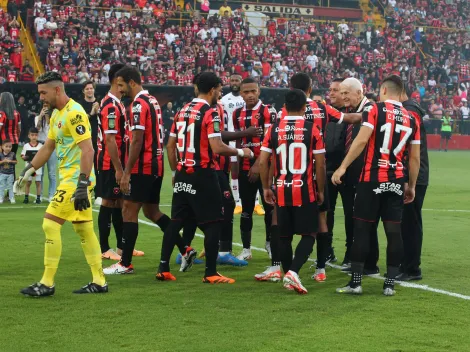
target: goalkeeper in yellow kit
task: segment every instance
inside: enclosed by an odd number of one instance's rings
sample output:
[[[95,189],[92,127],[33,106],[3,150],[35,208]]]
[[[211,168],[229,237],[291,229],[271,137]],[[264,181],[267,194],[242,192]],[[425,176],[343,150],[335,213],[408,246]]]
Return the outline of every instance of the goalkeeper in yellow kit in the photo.
[[[46,72],[36,80],[41,100],[45,106],[53,111],[47,140],[31,162],[22,172],[18,181],[19,187],[38,169],[44,165],[55,150],[59,163],[59,185],[46,211],[43,222],[43,228],[46,237],[44,262],[45,270],[42,279],[38,282],[21,290],[22,294],[35,297],[50,296],[55,293],[54,279],[61,255],[62,246],[61,239],[61,228],[65,221],[71,221],[75,232],[80,236],[82,248],[93,275],[93,281],[73,293],[106,293],[108,289],[102,269],[101,250],[93,228],[92,211],[90,204],[90,191],[95,182],[93,167],[94,152],[91,139],[91,127],[86,113],[82,106],[66,95],[63,82],[60,74],[53,72]]]

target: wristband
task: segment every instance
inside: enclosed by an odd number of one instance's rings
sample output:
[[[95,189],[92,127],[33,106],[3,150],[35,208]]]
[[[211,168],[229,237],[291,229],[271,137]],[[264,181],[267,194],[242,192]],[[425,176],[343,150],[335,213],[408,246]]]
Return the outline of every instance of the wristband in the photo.
[[[244,151],[241,149],[237,149],[238,155],[239,157],[243,158],[244,156]]]
[[[177,171],[172,171],[172,176],[174,177],[176,172]]]

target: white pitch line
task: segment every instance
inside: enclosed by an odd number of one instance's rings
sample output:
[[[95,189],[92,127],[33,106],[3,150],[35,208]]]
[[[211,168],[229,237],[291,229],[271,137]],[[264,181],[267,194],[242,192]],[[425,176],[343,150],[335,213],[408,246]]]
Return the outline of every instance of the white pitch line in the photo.
[[[47,206],[37,205],[32,205],[30,206],[0,206],[0,210],[5,209],[28,209],[43,208],[47,208]]]
[[[427,285],[416,284],[414,283],[396,281],[396,283],[404,287],[413,288],[428,291],[445,295],[462,299],[466,300],[470,300],[470,296],[465,295],[453,292],[434,288]],[[148,221],[139,219],[138,222],[144,224],[154,227],[159,228],[156,224]],[[252,245],[251,249],[256,251],[265,252],[267,251],[264,248],[254,247]],[[379,279],[383,281],[385,278],[379,275],[372,275],[371,278]],[[327,264],[331,267],[337,269],[342,269],[342,267],[337,265]],[[235,243],[232,244],[238,247],[242,247],[242,244],[233,242]],[[202,234],[195,233],[197,237],[204,238]],[[99,212],[97,209],[93,209],[94,212]],[[313,259],[309,259],[309,261],[313,262]]]

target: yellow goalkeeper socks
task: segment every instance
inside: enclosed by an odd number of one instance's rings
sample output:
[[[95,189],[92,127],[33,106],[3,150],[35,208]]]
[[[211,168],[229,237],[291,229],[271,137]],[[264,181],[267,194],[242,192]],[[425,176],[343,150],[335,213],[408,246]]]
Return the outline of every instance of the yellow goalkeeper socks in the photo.
[[[73,226],[75,231],[80,237],[82,246],[87,262],[91,269],[93,277],[93,283],[103,286],[106,282],[105,277],[103,273],[102,266],[102,262],[100,246],[97,238],[94,232],[93,226],[93,222],[91,220],[90,222],[78,223],[74,223]]]
[[[62,248],[61,235],[61,225],[56,222],[49,219],[43,219],[43,229],[45,233],[46,240],[45,243],[45,253],[44,260],[45,270],[42,278],[40,282],[45,285],[50,287],[54,285],[54,278],[57,271],[61,255]]]

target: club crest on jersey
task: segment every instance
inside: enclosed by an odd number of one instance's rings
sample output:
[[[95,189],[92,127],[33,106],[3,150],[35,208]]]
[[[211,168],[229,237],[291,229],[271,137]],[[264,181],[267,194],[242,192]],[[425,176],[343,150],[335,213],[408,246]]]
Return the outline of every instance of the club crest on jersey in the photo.
[[[114,129],[115,127],[115,117],[117,117],[113,114],[109,114],[111,115],[108,115],[108,122],[109,128]]]
[[[113,189],[113,193],[116,195],[118,195],[120,192],[120,188],[118,187],[114,187]]]
[[[224,196],[226,199],[230,199],[231,195],[230,191],[224,191]]]
[[[57,127],[59,130],[62,126],[62,124],[60,120],[57,125]]]
[[[363,111],[366,112],[370,112],[372,110],[373,106],[374,105],[369,105],[365,107]]]

